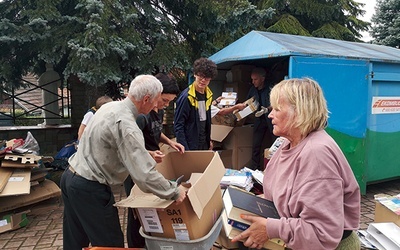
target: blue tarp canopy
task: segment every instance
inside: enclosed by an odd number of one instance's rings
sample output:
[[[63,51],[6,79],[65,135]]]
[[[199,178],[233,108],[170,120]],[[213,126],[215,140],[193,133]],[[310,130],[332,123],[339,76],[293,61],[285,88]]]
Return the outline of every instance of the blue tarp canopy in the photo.
[[[243,61],[282,57],[295,55],[314,56],[322,56],[360,59],[364,59],[372,61],[400,62],[400,50],[392,47],[385,46],[366,43],[350,42],[324,38],[320,38],[292,35],[276,33],[256,31],[252,31],[213,55],[209,58],[217,64],[219,68],[228,69],[233,65]]]

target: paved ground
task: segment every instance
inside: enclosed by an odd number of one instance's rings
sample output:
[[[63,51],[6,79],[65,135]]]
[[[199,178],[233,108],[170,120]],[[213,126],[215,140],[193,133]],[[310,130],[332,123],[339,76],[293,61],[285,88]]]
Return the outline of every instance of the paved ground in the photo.
[[[63,209],[62,205],[58,205],[54,209],[34,215],[28,215],[29,223],[26,227],[13,231],[0,234],[0,249],[15,250],[23,250],[40,249],[44,250],[48,249],[54,250],[63,249],[62,244],[62,217]],[[395,180],[367,186],[367,194],[362,196],[361,212],[362,212],[360,228],[365,230],[368,226],[368,224],[374,220],[374,195],[380,193],[391,195],[396,195],[400,193],[400,180]],[[120,185],[114,188],[115,197],[117,201],[125,197],[123,189]],[[121,224],[124,232],[126,227],[126,213],[125,209],[120,209]]]

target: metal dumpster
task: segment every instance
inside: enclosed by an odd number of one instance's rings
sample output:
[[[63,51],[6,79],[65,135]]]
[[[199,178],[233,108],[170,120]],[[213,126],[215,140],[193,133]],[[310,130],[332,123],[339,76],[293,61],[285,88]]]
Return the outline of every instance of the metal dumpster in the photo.
[[[210,57],[217,65],[221,75],[228,73],[235,67],[252,65],[274,70],[278,65],[285,68],[283,78],[310,77],[319,82],[327,99],[330,116],[326,130],[337,142],[346,156],[361,188],[361,192],[365,195],[367,184],[400,177],[400,150],[397,144],[400,140],[400,50],[390,47],[364,43],[359,43],[320,38],[299,36],[256,31],[252,31]]]

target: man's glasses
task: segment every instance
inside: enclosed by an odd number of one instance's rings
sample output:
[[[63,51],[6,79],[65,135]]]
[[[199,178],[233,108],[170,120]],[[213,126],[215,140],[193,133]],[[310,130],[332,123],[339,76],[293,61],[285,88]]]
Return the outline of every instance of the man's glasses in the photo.
[[[198,75],[194,75],[197,77],[197,80],[202,81],[209,81],[212,79],[210,78]]]

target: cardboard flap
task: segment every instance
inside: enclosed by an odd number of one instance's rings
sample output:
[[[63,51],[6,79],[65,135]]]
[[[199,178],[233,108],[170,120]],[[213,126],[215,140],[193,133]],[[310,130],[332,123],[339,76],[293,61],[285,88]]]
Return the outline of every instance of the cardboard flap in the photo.
[[[162,199],[152,194],[142,195],[136,195],[131,193],[131,195],[125,199],[115,203],[114,206],[122,207],[139,208],[165,208],[167,207],[175,201],[171,200],[168,200]]]
[[[4,188],[0,194],[0,197],[7,196],[22,195],[31,193],[30,192],[31,169],[16,169],[9,178],[7,183]]]
[[[219,188],[220,182],[225,173],[225,168],[220,164],[221,160],[219,154],[215,153],[210,163],[210,167],[205,170],[203,174],[192,187],[188,191],[187,195],[189,199],[193,209],[199,219],[201,218],[204,208],[213,195],[217,187]]]
[[[211,127],[211,140],[219,142],[222,142],[233,129],[235,127],[231,127],[222,125],[218,125],[212,124]]]
[[[4,188],[7,184],[9,179],[11,176],[13,172],[13,169],[8,168],[4,168],[0,167],[0,193],[2,192]]]

